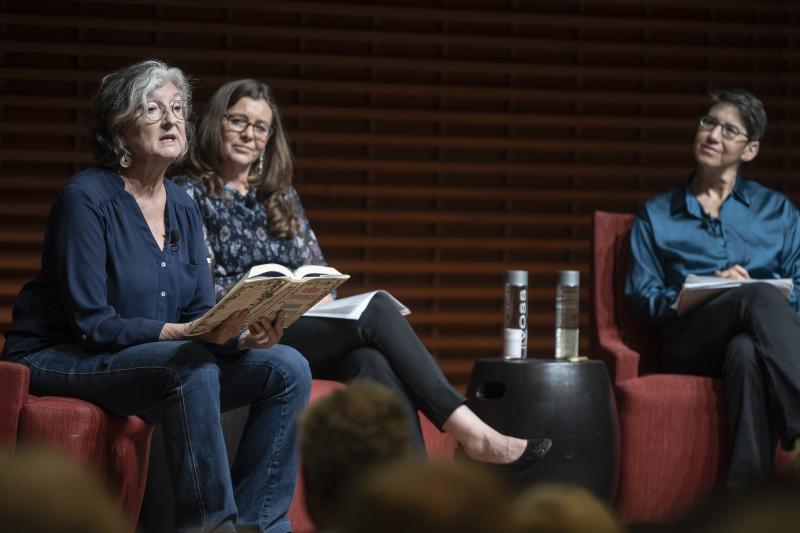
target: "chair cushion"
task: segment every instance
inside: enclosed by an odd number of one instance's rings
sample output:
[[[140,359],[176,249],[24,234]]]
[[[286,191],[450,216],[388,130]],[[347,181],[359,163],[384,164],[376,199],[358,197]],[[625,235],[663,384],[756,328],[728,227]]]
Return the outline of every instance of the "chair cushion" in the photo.
[[[620,413],[622,465],[617,501],[618,510],[626,522],[656,522],[672,519],[680,515],[711,492],[716,480],[724,481],[728,463],[727,424],[725,413],[725,399],[721,380],[697,376],[665,374],[656,374],[629,380],[617,384],[617,400]]]
[[[77,462],[85,465],[103,479],[127,515],[132,526],[137,523],[144,491],[151,438],[153,427],[137,416],[121,417],[112,415],[94,404],[74,398],[60,397],[39,397],[28,395],[20,414],[19,433],[20,442],[50,447],[64,453]]]
[[[50,446],[64,452],[75,460],[97,470],[99,475],[104,475],[103,467],[106,463],[106,440],[108,429],[106,412],[94,404],[73,398],[61,397],[38,397],[29,395],[20,415],[19,441]]]

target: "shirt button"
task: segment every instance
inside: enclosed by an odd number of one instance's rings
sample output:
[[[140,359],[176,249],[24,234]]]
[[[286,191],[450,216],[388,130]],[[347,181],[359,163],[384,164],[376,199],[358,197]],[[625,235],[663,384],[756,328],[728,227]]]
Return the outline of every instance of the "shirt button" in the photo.
[[[162,261],[160,264],[162,268],[166,267],[166,262]]]
[[[85,341],[86,339],[87,341],[87,336],[84,334],[82,334],[81,337],[81,339]]]
[[[166,295],[166,292],[165,291],[161,291],[160,295],[163,297],[167,296]]]

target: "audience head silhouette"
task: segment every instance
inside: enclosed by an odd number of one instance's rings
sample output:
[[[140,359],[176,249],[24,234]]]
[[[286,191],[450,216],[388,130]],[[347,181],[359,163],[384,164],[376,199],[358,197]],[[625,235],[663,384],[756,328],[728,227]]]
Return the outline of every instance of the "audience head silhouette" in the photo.
[[[412,453],[410,434],[404,410],[398,399],[386,388],[376,383],[356,380],[347,387],[336,391],[314,403],[301,415],[299,433],[302,473],[309,516],[319,528],[338,526],[338,514],[346,496],[373,467],[396,461],[410,460]]]
[[[487,533],[516,531],[510,515],[506,487],[489,472],[472,465],[456,462],[443,462],[426,464],[392,465],[376,471],[356,491],[343,519],[344,531],[351,533],[404,533],[411,531],[418,533],[439,533],[445,531],[464,533]]]
[[[572,485],[547,483],[534,486],[517,497],[512,505],[512,512],[521,533],[621,533],[624,528],[608,507],[587,490],[581,487]]]
[[[128,533],[131,528],[122,517],[120,510],[101,484],[90,472],[67,457],[40,450],[19,450],[16,455],[0,454],[0,533]]]

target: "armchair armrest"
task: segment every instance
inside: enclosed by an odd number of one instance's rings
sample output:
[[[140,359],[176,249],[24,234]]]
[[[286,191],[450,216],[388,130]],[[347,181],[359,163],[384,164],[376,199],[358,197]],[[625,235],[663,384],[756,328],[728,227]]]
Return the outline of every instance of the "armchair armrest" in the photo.
[[[0,447],[14,451],[17,440],[20,414],[28,395],[29,375],[29,369],[24,365],[7,361],[0,361]]]
[[[625,345],[621,338],[617,335],[610,334],[599,339],[599,350],[596,356],[605,361],[614,384],[618,384],[624,381],[635,378],[639,376],[639,370],[640,354]]]
[[[631,347],[631,343],[623,339],[623,329],[630,318],[623,295],[625,278],[630,260],[629,237],[634,218],[632,214],[613,213],[596,211],[593,218],[592,261],[592,295],[593,311],[592,315],[593,335],[591,339],[593,355],[599,357],[605,361],[612,380],[615,384],[638,377],[641,357],[639,352]]]

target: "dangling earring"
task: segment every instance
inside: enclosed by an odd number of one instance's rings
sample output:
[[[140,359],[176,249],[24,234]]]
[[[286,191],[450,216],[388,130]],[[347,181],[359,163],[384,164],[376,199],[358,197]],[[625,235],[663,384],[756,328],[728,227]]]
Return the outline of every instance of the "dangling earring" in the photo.
[[[264,167],[265,152],[263,151],[262,151],[257,161],[255,169],[255,174],[259,176],[263,175]]]
[[[123,153],[119,163],[122,168],[128,168],[132,164],[132,160],[128,154],[127,153]]]

